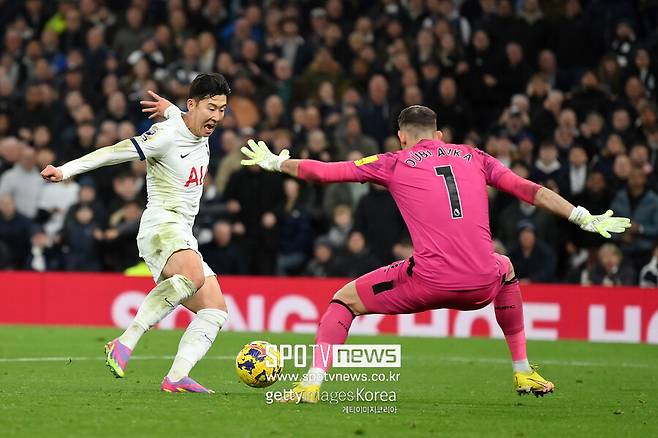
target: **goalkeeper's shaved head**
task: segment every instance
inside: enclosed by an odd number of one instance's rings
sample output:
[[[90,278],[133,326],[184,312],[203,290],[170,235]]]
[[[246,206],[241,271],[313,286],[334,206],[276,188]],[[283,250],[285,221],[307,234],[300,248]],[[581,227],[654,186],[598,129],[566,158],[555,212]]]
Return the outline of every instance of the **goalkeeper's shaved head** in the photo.
[[[429,108],[421,105],[413,105],[402,110],[398,117],[398,125],[399,129],[398,134],[401,143],[403,147],[411,147],[418,141],[424,139],[438,139],[442,136],[437,130],[437,116],[435,112]]]

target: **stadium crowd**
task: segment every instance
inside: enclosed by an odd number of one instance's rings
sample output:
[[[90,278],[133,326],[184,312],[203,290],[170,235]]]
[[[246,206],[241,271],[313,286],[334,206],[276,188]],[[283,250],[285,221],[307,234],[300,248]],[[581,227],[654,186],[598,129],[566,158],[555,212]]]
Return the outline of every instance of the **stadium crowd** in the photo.
[[[481,147],[520,175],[540,183],[598,214],[611,207],[617,215],[632,218],[633,228],[609,242],[502,193],[490,192],[491,227],[498,251],[509,255],[522,281],[655,286],[658,281],[658,180],[655,170],[658,159],[657,75],[658,7],[655,1],[571,0],[377,0],[369,1],[111,0],[0,0],[0,268],[11,269],[97,271],[123,271],[139,262],[135,239],[146,198],[144,161],[108,167],[60,184],[45,184],[38,172],[48,164],[59,164],[147,130],[152,122],[141,113],[140,103],[152,89],[184,109],[188,83],[200,72],[218,71],[226,76],[233,90],[224,124],[210,137],[211,163],[195,228],[204,258],[218,274],[356,276],[411,254],[412,247],[399,212],[387,191],[375,185],[347,184],[317,186],[240,165],[240,148],[249,137],[263,139],[276,151],[290,147],[292,156],[322,160],[353,160],[376,153],[397,150],[396,117],[404,106],[423,103],[436,111],[445,141]]]

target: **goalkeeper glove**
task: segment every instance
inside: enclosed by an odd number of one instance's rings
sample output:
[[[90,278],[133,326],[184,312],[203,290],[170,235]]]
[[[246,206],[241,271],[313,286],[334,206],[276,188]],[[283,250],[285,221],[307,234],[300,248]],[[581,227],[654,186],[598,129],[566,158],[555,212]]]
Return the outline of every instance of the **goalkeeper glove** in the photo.
[[[264,141],[256,141],[251,138],[248,142],[248,147],[242,147],[241,152],[250,159],[241,160],[241,165],[247,166],[256,165],[268,171],[281,171],[281,167],[282,163],[290,158],[289,151],[286,149],[282,150],[280,154],[276,155],[270,151]]]
[[[569,221],[578,225],[584,230],[589,232],[598,233],[607,238],[611,237],[610,233],[622,233],[631,226],[630,219],[623,217],[613,217],[613,210],[607,210],[603,215],[593,215],[583,207],[579,206],[573,209],[569,217]]]

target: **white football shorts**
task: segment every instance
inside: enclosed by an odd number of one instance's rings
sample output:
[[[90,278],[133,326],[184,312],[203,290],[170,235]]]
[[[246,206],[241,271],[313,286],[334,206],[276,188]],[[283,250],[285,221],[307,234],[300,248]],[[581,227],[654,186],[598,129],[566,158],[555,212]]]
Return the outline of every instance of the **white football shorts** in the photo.
[[[186,224],[169,222],[150,225],[145,225],[142,221],[137,238],[137,243],[139,251],[139,255],[143,258],[151,272],[156,284],[165,279],[160,278],[165,265],[172,254],[177,251],[187,249],[191,249],[198,253],[201,259],[204,275],[206,277],[215,275],[212,269],[207,265],[198,249],[198,243],[192,232],[191,227]]]

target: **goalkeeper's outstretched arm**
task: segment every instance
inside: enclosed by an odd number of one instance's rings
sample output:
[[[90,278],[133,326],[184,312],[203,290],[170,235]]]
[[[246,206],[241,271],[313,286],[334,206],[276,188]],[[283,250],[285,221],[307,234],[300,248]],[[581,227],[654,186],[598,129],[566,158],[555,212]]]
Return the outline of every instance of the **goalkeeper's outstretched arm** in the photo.
[[[307,181],[311,181],[323,183],[340,182],[356,182],[361,181],[355,170],[354,162],[347,161],[331,162],[324,162],[307,159],[302,160],[298,159],[290,159],[289,152],[286,148],[278,155],[273,154],[263,141],[248,140],[248,147],[242,147],[241,150],[247,158],[241,161],[242,165],[249,166],[256,165],[266,170],[282,172]]]
[[[581,206],[576,207],[557,193],[545,187],[540,186],[533,182],[522,178],[503,166],[496,160],[488,156],[485,159],[485,169],[487,177],[487,183],[524,201],[549,211],[554,214],[567,219],[586,231],[600,234],[606,238],[610,238],[612,233],[622,233],[631,226],[630,219],[621,217],[613,217],[613,210],[607,210],[603,215],[593,215],[585,208]]]
[[[571,222],[577,224],[582,229],[589,232],[599,233],[606,238],[610,238],[612,233],[624,233],[631,225],[630,219],[623,217],[614,217],[611,209],[600,215],[593,215],[585,208],[581,206],[575,207],[561,196],[549,189],[543,187],[536,193],[534,204],[555,214],[566,218]]]
[[[58,167],[49,165],[40,173],[45,180],[52,182],[59,182],[72,177],[100,167],[118,164],[139,159],[139,154],[131,139],[125,139],[111,146],[100,148],[92,152]]]

